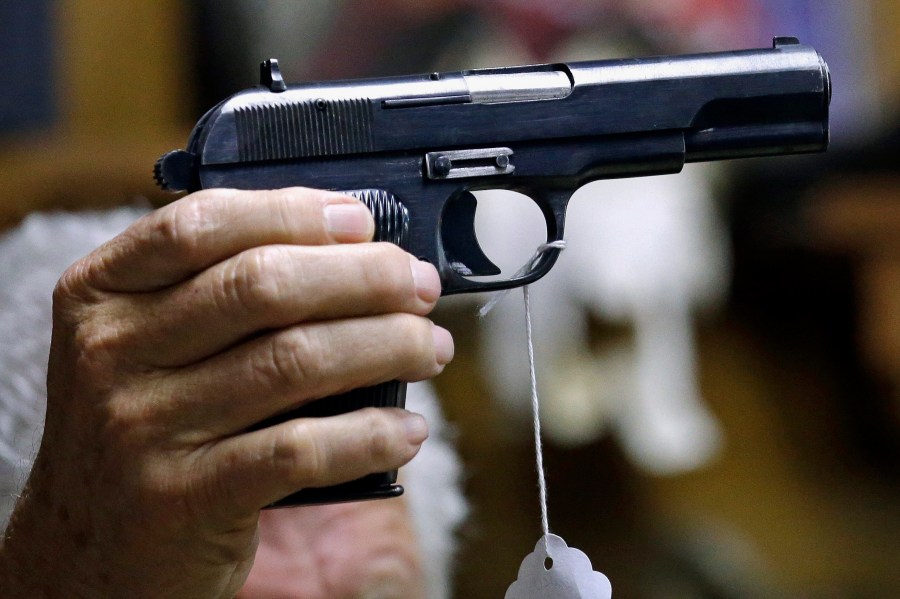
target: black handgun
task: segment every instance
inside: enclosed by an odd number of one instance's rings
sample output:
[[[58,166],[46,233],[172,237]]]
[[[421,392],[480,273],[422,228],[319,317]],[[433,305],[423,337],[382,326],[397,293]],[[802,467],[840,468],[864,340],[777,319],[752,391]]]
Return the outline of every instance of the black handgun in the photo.
[[[186,149],[167,153],[155,164],[155,179],[165,189],[194,191],[203,188],[265,189],[298,186],[344,191],[362,200],[375,215],[377,241],[390,241],[438,268],[444,294],[497,290],[529,284],[548,273],[560,251],[549,247],[523,272],[504,280],[484,279],[500,272],[481,250],[475,233],[476,189],[510,189],[531,197],[545,217],[547,242],[562,240],[567,202],[576,189],[593,180],[677,173],[686,162],[825,151],[829,138],[828,112],[831,95],[830,71],[820,55],[794,38],[777,37],[772,48],[689,55],[552,64],[286,86],[275,59],[261,64],[261,85],[229,97],[204,115],[194,128]],[[290,505],[391,497],[402,493],[394,470],[333,487],[303,489],[275,505]],[[394,381],[313,402],[278,419],[331,415],[367,406],[404,406],[406,384]]]

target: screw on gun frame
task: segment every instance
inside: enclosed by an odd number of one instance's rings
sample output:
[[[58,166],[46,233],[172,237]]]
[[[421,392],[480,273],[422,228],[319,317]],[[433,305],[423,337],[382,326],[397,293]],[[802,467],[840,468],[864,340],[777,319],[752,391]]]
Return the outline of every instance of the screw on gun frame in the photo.
[[[426,154],[427,175],[429,179],[449,179],[511,174],[516,170],[511,161],[513,152],[509,147],[432,152]]]

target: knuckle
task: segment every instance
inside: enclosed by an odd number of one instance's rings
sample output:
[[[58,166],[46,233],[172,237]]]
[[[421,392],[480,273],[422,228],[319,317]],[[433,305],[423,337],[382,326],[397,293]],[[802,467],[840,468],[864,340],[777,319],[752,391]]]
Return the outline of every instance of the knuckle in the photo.
[[[106,485],[115,485],[124,490],[132,489],[140,495],[166,498],[182,495],[188,478],[177,473],[177,460],[162,459],[157,446],[157,437],[151,432],[154,428],[141,416],[149,411],[145,407],[120,409],[108,404],[104,406],[95,406],[94,413],[103,413],[92,422],[98,442],[81,457],[86,463],[90,463],[96,471],[96,476]],[[119,407],[127,405],[123,401]]]
[[[433,359],[433,340],[431,332],[431,324],[428,319],[413,315],[400,314],[392,316],[398,322],[393,325],[398,331],[398,335],[403,341],[403,348],[406,353],[405,358],[412,361],[420,361],[424,358]]]
[[[298,485],[308,485],[317,482],[328,470],[328,456],[319,443],[310,424],[303,420],[292,421],[290,426],[284,427],[280,434],[274,438],[271,456],[272,463],[271,468],[293,484]]]
[[[264,353],[264,362],[259,368],[267,379],[274,380],[277,384],[289,388],[317,388],[321,381],[322,372],[321,363],[323,351],[315,336],[307,333],[300,328],[274,335],[269,345],[269,351]]]
[[[243,252],[225,268],[220,271],[216,297],[221,307],[228,311],[236,305],[247,313],[275,308],[284,300],[286,295],[285,282],[288,275],[286,249],[274,246],[268,246]]]
[[[122,356],[123,342],[121,330],[111,324],[91,320],[86,322],[78,323],[67,333],[66,338],[58,340],[67,346],[63,351],[75,358],[75,375],[84,383],[96,388],[104,388],[111,387],[115,380],[125,375],[125,371],[121,367],[125,365]]]
[[[212,202],[206,201],[208,196],[201,194],[195,194],[180,201],[159,212],[159,216],[152,229],[151,235],[158,246],[163,247],[172,247],[180,254],[190,257],[198,250],[200,236],[211,228],[215,221],[215,216]]]
[[[169,464],[145,462],[139,465],[137,475],[138,485],[142,495],[145,495],[151,505],[167,505],[171,506],[174,501],[181,501],[190,495],[189,489],[191,478],[179,473]]]
[[[110,396],[106,401],[94,406],[94,412],[99,414],[100,425],[98,429],[106,447],[117,447],[128,453],[134,452],[138,455],[146,451],[148,444],[152,444],[170,434],[166,418],[160,416],[160,411],[165,412],[166,407],[160,399],[144,388],[135,388],[124,390]]]
[[[399,298],[406,297],[412,287],[409,265],[409,256],[401,249],[391,243],[375,243],[365,247],[360,246],[359,250],[363,252],[360,256],[360,279],[368,296],[374,299],[384,301],[393,301]]]
[[[96,257],[92,254],[77,261],[65,270],[56,283],[52,295],[54,308],[65,309],[80,304],[88,303],[97,299],[97,291],[92,282],[92,273],[97,271]]]
[[[393,297],[409,295],[414,290],[409,263],[410,259],[408,254],[398,247],[389,243],[378,243],[371,246],[363,269],[365,284],[371,292],[380,297]]]
[[[390,463],[395,454],[397,432],[391,422],[376,408],[365,408],[360,414],[364,421],[365,429],[367,431],[366,446],[368,456],[374,464],[379,465]]]
[[[141,410],[133,406],[122,406],[121,409],[107,411],[104,415],[102,425],[99,429],[100,435],[104,442],[104,446],[123,449],[131,445],[138,435],[138,428],[142,422],[140,416]]]
[[[405,273],[409,263],[409,254],[396,245],[386,242],[378,242],[371,244],[372,251],[376,253],[376,257],[380,263],[389,263],[394,267],[399,266],[403,268]]]
[[[294,202],[291,201],[292,195],[285,190],[263,190],[263,203],[272,207],[272,211],[280,223],[283,230],[290,230],[292,223],[296,220]]]
[[[65,303],[72,299],[80,296],[82,291],[86,287],[84,258],[66,269],[57,282],[54,289],[53,294],[54,304]]]
[[[396,331],[395,339],[398,346],[396,350],[398,354],[396,363],[405,365],[404,370],[400,374],[404,379],[409,378],[417,379],[432,376],[441,371],[436,362],[434,339],[431,322],[426,318],[413,315],[400,314],[391,316],[393,322],[389,323],[390,330]]]
[[[105,325],[101,322],[93,321],[77,327],[73,337],[80,357],[90,359],[96,356],[106,355],[115,351],[119,344],[119,329],[114,326]]]
[[[90,256],[69,267],[59,279],[53,291],[53,300],[54,342],[78,360],[82,372],[94,373],[96,365],[109,362],[129,346],[132,329],[119,320],[122,305],[117,296],[100,290],[92,285],[90,272],[93,267]]]

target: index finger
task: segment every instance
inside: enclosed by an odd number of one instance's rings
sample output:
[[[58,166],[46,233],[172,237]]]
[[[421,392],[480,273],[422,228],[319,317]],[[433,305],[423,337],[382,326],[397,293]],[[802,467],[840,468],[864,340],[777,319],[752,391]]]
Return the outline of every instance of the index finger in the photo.
[[[187,196],[140,219],[126,231],[84,259],[80,269],[85,281],[96,289],[114,292],[139,292],[157,290],[185,280],[205,269],[250,248],[274,244],[315,245],[371,241],[374,231],[374,220],[365,205],[353,198],[339,193],[302,188],[289,189],[252,191],[227,189],[204,190]]]

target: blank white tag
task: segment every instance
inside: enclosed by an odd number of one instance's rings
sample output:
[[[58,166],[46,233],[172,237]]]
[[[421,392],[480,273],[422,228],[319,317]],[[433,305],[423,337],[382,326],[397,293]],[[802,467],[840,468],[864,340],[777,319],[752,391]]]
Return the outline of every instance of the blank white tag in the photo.
[[[505,595],[505,599],[611,599],[611,585],[606,576],[593,570],[589,558],[578,549],[569,547],[561,537],[550,534],[541,538],[535,546],[535,550],[524,559],[520,567],[517,580],[509,587]]]

